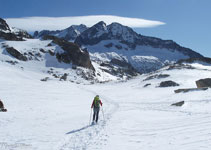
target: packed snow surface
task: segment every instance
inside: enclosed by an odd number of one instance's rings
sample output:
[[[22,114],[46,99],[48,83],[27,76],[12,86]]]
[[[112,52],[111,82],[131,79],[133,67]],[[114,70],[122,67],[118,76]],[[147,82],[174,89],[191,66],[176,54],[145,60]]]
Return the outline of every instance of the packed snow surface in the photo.
[[[0,62],[0,97],[8,111],[7,113],[0,112],[0,150],[88,150],[115,150],[119,149],[124,150],[156,150],[176,150],[180,149],[185,150],[211,150],[211,89],[186,93],[175,94],[173,91],[178,88],[189,88],[196,87],[195,81],[199,79],[206,78],[211,76],[211,68],[204,66],[195,64],[196,69],[167,70],[163,69],[156,73],[169,74],[170,76],[165,79],[155,79],[144,81],[143,80],[150,75],[146,74],[138,77],[127,82],[112,82],[104,84],[95,84],[91,85],[83,84],[78,84],[67,81],[59,81],[54,79],[44,82],[39,80],[47,75],[38,68],[30,69],[25,66],[23,70],[20,67],[3,62]],[[103,105],[100,112],[100,119],[97,125],[90,125],[91,105],[93,98],[96,94],[100,95]],[[180,87],[160,88],[156,88],[160,82],[167,80],[172,80],[180,84]],[[181,101],[184,100],[186,104],[181,107],[176,107],[170,106],[172,103]],[[142,87],[148,83],[152,84],[145,88]]]

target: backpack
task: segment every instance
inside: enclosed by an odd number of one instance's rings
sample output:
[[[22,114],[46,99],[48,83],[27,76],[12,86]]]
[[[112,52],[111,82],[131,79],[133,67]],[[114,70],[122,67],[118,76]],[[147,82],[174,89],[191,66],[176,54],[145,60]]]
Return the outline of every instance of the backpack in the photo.
[[[100,107],[100,101],[99,97],[96,96],[94,99],[94,107]]]

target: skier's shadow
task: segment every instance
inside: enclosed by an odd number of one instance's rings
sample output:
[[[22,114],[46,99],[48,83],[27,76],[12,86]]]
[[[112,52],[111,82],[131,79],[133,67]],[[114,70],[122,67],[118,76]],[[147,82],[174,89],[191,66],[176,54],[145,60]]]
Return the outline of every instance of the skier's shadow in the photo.
[[[72,134],[78,132],[79,132],[88,128],[93,125],[88,125],[79,129],[73,130],[65,134]]]

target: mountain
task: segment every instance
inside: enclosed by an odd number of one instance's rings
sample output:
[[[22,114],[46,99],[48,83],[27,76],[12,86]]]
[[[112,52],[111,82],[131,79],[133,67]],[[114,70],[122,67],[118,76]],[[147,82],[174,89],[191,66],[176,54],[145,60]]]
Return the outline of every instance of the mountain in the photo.
[[[140,73],[144,73],[156,70],[168,64],[176,62],[181,59],[196,58],[203,58],[202,55],[188,48],[183,47],[171,40],[163,40],[159,38],[145,36],[137,33],[130,28],[126,26],[122,25],[118,23],[114,23],[107,25],[102,21],[88,28],[84,25],[75,26],[71,26],[68,28],[63,30],[53,31],[44,30],[40,32],[35,32],[34,37],[42,37],[46,35],[51,35],[68,40],[69,41],[73,41],[83,49],[86,49],[90,54],[91,60],[97,64],[102,70],[101,66],[105,67],[105,64],[108,70],[102,69],[108,72],[112,74],[116,72],[126,72],[133,76],[135,74]],[[120,68],[120,71],[114,70],[114,66]]]
[[[51,78],[60,79],[65,75],[67,79],[72,80],[70,81],[78,82],[83,79],[90,80],[90,79],[94,80],[95,75],[94,73],[95,69],[92,64],[89,54],[86,50],[81,49],[77,44],[70,42],[58,37],[46,35],[41,39],[33,39],[26,31],[12,27],[9,27],[7,23],[1,18],[0,27],[0,59],[1,63],[8,63],[24,69],[29,70],[33,69],[39,72],[46,72],[51,75]]]
[[[28,32],[14,27],[12,27],[10,28],[8,24],[7,25],[6,21],[1,18],[0,19],[0,37],[4,38],[6,40],[11,40],[20,41],[25,40],[22,38],[32,38],[32,36],[31,35],[27,33]]]
[[[44,66],[50,73],[49,67],[60,69],[64,69],[69,68],[73,72],[84,79],[96,82],[102,82],[114,80],[126,80],[143,73],[148,73],[159,69],[165,66],[176,62],[182,59],[199,58],[204,58],[204,57],[191,49],[185,48],[170,40],[164,40],[157,38],[144,36],[137,33],[130,28],[122,25],[118,23],[114,23],[107,25],[102,21],[89,28],[84,25],[73,25],[63,30],[52,31],[46,30],[39,32],[35,32],[33,38],[24,30],[9,27],[7,23],[2,18],[0,21],[0,38],[4,39],[0,44],[2,48],[2,61],[9,62],[12,64],[18,64],[15,62],[23,61],[26,63],[34,62],[40,64],[36,61],[41,61]],[[5,55],[12,57],[12,59],[4,56]],[[57,76],[55,72],[51,75]]]
[[[75,41],[75,43],[79,44],[80,45],[94,45],[98,44],[102,41],[111,40],[118,40],[120,44],[123,44],[127,46],[127,49],[124,50],[128,50],[128,49],[133,50],[137,48],[135,47],[142,46],[148,46],[153,48],[166,49],[170,50],[171,51],[177,51],[182,53],[190,57],[203,57],[203,56],[199,54],[188,48],[185,48],[179,45],[173,41],[171,40],[163,40],[158,38],[145,36],[138,34],[130,28],[126,26],[124,26],[118,23],[113,23],[107,26],[104,22],[99,22],[92,27],[88,29],[77,37]],[[117,49],[124,49],[124,48],[117,45],[116,46]]]
[[[47,35],[55,36],[61,38],[62,38],[68,41],[74,41],[76,38],[78,36],[84,31],[87,29],[88,29],[85,25],[81,24],[82,25],[73,25],[63,30],[50,31],[48,30],[43,30],[39,32],[37,31],[35,31],[34,36],[35,38],[39,38]]]
[[[109,62],[113,59],[117,59],[121,61],[125,61],[128,63],[140,73],[144,73],[156,70],[171,62],[175,62],[181,59],[194,58],[203,58],[202,55],[188,48],[183,47],[179,45],[175,42],[171,40],[163,40],[158,38],[145,36],[139,34],[134,31],[130,28],[122,25],[118,23],[114,23],[107,25],[102,21],[82,32],[76,39],[75,42],[82,47],[85,47],[91,54],[93,60],[100,59],[103,55],[103,59]]]

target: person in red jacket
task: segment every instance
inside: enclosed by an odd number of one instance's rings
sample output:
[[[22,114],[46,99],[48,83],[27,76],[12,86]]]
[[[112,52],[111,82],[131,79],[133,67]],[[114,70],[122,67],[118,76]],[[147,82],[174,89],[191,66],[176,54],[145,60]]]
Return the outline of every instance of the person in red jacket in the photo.
[[[100,104],[102,107],[102,103],[99,97],[99,95],[96,95],[91,106],[91,109],[92,107],[94,112],[93,117],[93,123],[95,120],[96,124],[98,122],[98,118],[100,109]]]

